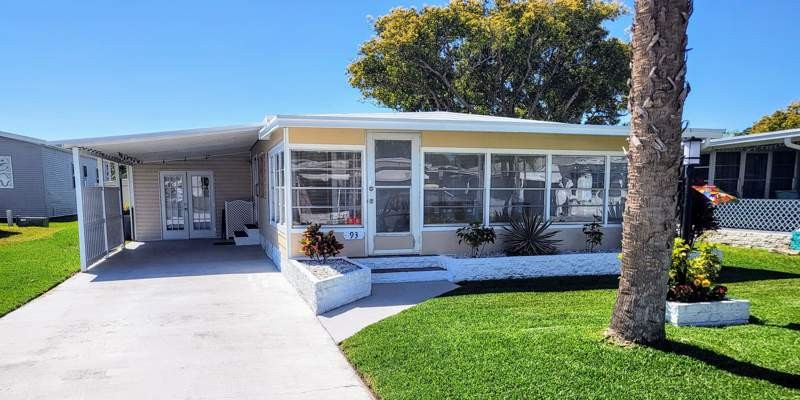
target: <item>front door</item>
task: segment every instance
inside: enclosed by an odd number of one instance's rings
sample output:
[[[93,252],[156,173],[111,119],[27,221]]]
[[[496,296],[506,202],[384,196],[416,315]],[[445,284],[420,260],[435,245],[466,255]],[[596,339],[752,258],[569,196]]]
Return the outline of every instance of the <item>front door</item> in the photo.
[[[215,227],[214,189],[213,176],[211,172],[186,171],[165,171],[160,173],[162,208],[162,239],[212,238],[216,236]]]
[[[420,203],[419,189],[421,177],[419,171],[420,166],[419,135],[415,133],[392,134],[388,133],[370,133],[368,147],[368,241],[369,253],[373,255],[384,254],[415,254],[420,252],[420,230],[419,221]]]

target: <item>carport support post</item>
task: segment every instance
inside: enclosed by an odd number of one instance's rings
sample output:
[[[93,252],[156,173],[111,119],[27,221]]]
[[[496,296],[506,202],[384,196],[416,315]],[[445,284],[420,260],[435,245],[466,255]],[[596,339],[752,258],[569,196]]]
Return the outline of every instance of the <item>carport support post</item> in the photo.
[[[76,205],[78,220],[79,251],[80,265],[80,269],[85,272],[87,269],[87,264],[85,246],[86,241],[84,228],[85,220],[83,206],[83,189],[84,183],[81,174],[82,169],[80,161],[80,149],[77,147],[73,147],[72,150],[74,170],[73,171],[74,179],[76,183],[75,187]]]

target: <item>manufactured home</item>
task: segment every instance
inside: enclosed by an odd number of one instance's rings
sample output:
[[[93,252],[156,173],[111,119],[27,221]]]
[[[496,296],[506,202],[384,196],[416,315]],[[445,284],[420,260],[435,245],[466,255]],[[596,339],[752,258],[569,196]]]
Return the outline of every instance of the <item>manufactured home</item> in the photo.
[[[12,215],[19,217],[43,217],[50,218],[77,215],[75,188],[76,182],[73,176],[75,172],[79,175],[79,182],[83,185],[93,186],[98,184],[99,170],[95,158],[82,157],[78,171],[73,171],[73,158],[69,151],[63,148],[49,144],[39,139],[0,131],[0,218],[6,219],[6,210],[11,210]]]
[[[260,245],[278,266],[286,259],[302,255],[298,240],[309,223],[321,223],[326,230],[332,230],[344,245],[343,256],[458,254],[462,252],[454,231],[473,222],[495,226],[500,234],[504,225],[523,212],[534,212],[552,221],[562,250],[582,249],[585,245],[582,225],[597,220],[605,233],[603,247],[611,249],[620,247],[621,218],[627,192],[627,162],[624,154],[629,127],[570,124],[443,112],[391,113],[268,116],[262,123],[214,128],[73,140],[60,143],[73,151],[73,157],[91,156],[128,166],[135,240],[144,241],[247,236],[251,243]],[[86,193],[82,193],[85,217],[82,232],[86,239],[99,236],[90,229],[114,229],[88,206]],[[684,135],[705,139],[722,137],[722,130],[688,129]],[[84,265],[110,251],[108,242],[83,256]]]

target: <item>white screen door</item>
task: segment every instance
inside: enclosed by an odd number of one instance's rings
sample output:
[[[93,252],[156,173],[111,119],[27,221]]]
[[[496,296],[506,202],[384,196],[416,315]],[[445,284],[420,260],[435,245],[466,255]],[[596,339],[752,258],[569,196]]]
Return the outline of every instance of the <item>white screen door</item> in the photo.
[[[214,189],[213,176],[211,172],[185,171],[165,171],[160,173],[162,208],[162,239],[214,238],[216,234],[215,226]]]
[[[369,216],[368,243],[370,254],[409,254],[420,253],[419,213],[419,187],[420,183],[419,162],[419,135],[411,133],[394,134],[386,133],[370,133],[368,151],[368,210]]]

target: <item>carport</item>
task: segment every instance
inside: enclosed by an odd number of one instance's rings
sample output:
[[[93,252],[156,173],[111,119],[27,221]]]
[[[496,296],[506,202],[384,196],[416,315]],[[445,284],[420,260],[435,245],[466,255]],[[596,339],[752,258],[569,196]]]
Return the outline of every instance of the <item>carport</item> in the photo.
[[[80,167],[73,170],[75,182],[81,182],[76,188],[79,227],[81,269],[85,271],[95,263],[124,248],[123,207],[119,178],[119,166],[126,166],[130,191],[129,209],[133,222],[133,241],[148,241],[182,239],[221,239],[227,237],[223,219],[233,220],[235,216],[225,215],[225,203],[242,200],[252,206],[253,191],[250,149],[258,140],[258,132],[264,124],[246,124],[231,126],[68,140],[58,144],[72,149],[74,161],[86,156],[96,158],[100,169],[98,182],[87,182]],[[246,210],[252,214],[258,210]]]

